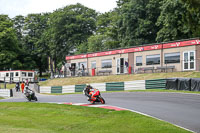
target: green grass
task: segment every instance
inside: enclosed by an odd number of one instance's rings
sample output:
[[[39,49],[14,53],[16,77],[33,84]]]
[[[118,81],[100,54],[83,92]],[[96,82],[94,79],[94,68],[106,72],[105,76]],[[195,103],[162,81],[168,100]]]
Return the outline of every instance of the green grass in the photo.
[[[170,73],[154,73],[140,74],[122,75],[117,75],[103,76],[85,77],[66,78],[61,78],[53,79],[41,82],[40,83],[41,86],[57,86],[72,85],[81,84],[92,83],[96,83],[113,82],[118,82],[129,81],[140,80],[157,79],[168,78],[175,77],[179,77],[196,78],[200,78],[200,72],[172,72]]]
[[[0,99],[4,99],[4,98],[0,96]]]
[[[188,131],[182,129],[175,126],[171,124],[148,117],[135,113],[128,111],[117,111],[98,108],[92,108],[80,106],[63,105],[42,103],[30,103],[0,103],[0,132],[7,133],[12,133],[10,132],[17,133],[87,133],[91,132],[100,133],[157,133],[187,133]]]
[[[6,83],[6,89],[10,89],[15,88],[15,84],[11,83],[13,84]],[[1,88],[4,88],[4,83],[1,83]]]
[[[9,89],[15,88],[15,85],[17,84],[6,84],[6,88]]]

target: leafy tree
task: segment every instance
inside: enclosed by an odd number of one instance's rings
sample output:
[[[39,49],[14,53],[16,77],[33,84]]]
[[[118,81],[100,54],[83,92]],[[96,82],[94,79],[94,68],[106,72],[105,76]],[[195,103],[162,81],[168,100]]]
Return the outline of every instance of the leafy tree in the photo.
[[[48,17],[49,19],[49,14],[45,13],[46,14],[29,14],[25,19],[25,24],[24,28],[25,32],[24,41],[24,47],[25,51],[29,53],[33,61],[32,61],[28,63],[32,64],[32,67],[35,67],[39,69],[40,75],[41,76],[43,71],[45,71],[47,67],[48,51],[48,47],[46,41],[45,43],[43,38],[42,38],[46,28],[48,27],[47,25]],[[34,65],[36,66],[33,66]]]
[[[18,53],[20,50],[18,44],[18,42],[16,34],[14,29],[13,28],[13,24],[11,19],[6,15],[0,15],[0,69],[3,70],[11,69],[15,69],[21,66],[22,65],[20,61],[18,59]]]
[[[24,29],[25,17],[20,15],[13,18],[14,27],[16,31],[19,43],[20,48],[24,47],[22,46],[23,42],[23,34],[24,30],[22,29]]]
[[[119,39],[121,42],[121,47],[131,46],[144,44],[147,43],[151,43],[155,42],[156,36],[157,31],[159,30],[159,26],[155,25],[156,21],[160,14],[160,0],[139,0],[141,1],[135,0],[119,0],[118,3],[118,7],[120,11],[120,18],[118,24],[118,34]]]
[[[91,35],[95,32],[96,28],[95,22],[97,13],[93,10],[86,7],[80,4],[75,4],[77,5],[73,5],[67,6],[52,13],[50,17],[49,26],[47,33],[51,33],[49,35],[50,40],[49,41],[50,57],[54,60],[56,68],[58,63],[63,61],[64,60],[66,55],[67,55],[71,52],[69,51],[75,51],[73,50],[78,49],[79,45],[83,45]]]
[[[119,17],[118,12],[120,12],[116,9],[112,10],[114,11],[107,12],[103,14],[100,14],[97,18],[97,23],[96,21],[97,27],[97,33],[95,34],[100,35],[101,35],[105,38],[101,38],[103,39],[104,50],[112,49],[120,47],[119,43],[118,34],[117,25]]]
[[[184,4],[179,1],[169,0],[165,0],[161,2],[162,6],[160,7],[161,9],[161,13],[156,24],[162,28],[158,31],[156,40],[160,42],[164,41],[177,40],[185,38],[189,38],[192,37],[192,33],[189,27],[183,23],[183,18],[187,12],[188,12],[186,6],[185,8]]]
[[[187,3],[190,8],[191,6],[190,10],[199,10],[200,8],[200,1],[198,0],[181,0],[182,2]]]
[[[185,26],[186,26],[191,30],[193,38],[194,37],[199,37],[200,35],[200,1],[198,0],[180,0],[184,3],[183,4],[187,9],[187,11],[183,17],[183,21]]]

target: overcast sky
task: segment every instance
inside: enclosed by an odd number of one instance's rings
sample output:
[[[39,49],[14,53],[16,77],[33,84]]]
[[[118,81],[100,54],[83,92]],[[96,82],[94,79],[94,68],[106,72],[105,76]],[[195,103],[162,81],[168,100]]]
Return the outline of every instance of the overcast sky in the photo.
[[[80,3],[85,6],[93,9],[99,12],[103,13],[111,10],[116,7],[117,7],[116,0],[0,0],[0,14],[5,14],[10,15],[8,16],[12,18],[15,17],[17,15],[21,15],[25,16],[28,14],[33,13],[37,13],[52,12],[57,9],[60,8],[64,7],[67,5],[73,4]]]

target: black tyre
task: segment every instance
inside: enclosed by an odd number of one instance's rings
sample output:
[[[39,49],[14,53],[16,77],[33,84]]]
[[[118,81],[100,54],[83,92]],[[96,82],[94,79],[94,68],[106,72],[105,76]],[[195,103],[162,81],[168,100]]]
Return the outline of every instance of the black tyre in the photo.
[[[37,97],[35,95],[35,101],[38,101]]]
[[[101,97],[100,98],[100,102],[103,104],[105,104],[105,100]]]
[[[31,97],[28,97],[28,101],[31,101]]]

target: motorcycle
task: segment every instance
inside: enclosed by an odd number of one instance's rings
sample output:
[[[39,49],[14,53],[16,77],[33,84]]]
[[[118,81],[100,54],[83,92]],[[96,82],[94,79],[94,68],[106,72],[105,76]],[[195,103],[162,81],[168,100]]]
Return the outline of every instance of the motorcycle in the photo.
[[[100,103],[105,104],[105,100],[104,99],[101,95],[99,90],[97,89],[92,89],[92,91],[90,91],[89,95],[91,95],[91,100],[88,96],[88,101],[90,101],[90,103],[94,104],[96,102],[102,102]],[[82,92],[87,96],[85,93],[85,91]]]
[[[26,97],[28,100],[29,101],[33,100],[37,101],[37,97],[35,96],[35,92],[34,91],[30,89],[26,89],[24,93]]]

